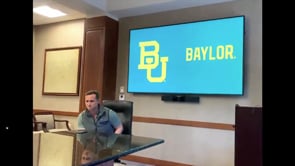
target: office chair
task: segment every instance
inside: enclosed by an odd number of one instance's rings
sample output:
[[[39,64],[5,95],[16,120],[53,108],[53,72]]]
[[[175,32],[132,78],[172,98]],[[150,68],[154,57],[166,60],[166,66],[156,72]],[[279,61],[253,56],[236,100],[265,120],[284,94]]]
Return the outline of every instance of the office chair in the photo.
[[[46,122],[42,122],[34,121],[33,119],[33,131],[40,131],[41,129],[45,132],[48,132],[47,125],[47,123]],[[41,128],[38,127],[41,126]]]
[[[132,129],[133,111],[133,102],[131,101],[110,100],[103,100],[103,104],[104,106],[109,108],[116,112],[120,119],[123,125],[123,130],[122,134],[132,135]]]
[[[69,121],[67,120],[61,120],[55,119],[55,117],[53,113],[48,111],[44,112],[37,112],[33,113],[33,121],[36,122],[41,122],[46,123],[46,127],[47,131],[46,132],[50,131],[51,129],[53,132],[55,128],[56,130],[56,123],[60,122],[65,123],[66,127],[66,130],[71,130],[71,129],[69,125]]]
[[[116,112],[119,117],[121,120],[123,126],[123,130],[122,134],[131,135],[132,135],[132,130],[133,112],[133,102],[131,101],[112,100],[111,100],[104,100],[102,101],[104,106],[109,108]],[[127,164],[122,162],[118,159],[115,159],[114,162],[126,165]]]

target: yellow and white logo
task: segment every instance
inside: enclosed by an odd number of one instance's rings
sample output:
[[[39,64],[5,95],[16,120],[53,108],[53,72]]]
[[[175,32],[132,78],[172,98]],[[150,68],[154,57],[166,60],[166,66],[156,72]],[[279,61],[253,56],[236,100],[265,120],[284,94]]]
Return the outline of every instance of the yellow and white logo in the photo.
[[[139,42],[140,52],[140,64],[138,65],[138,69],[146,69],[147,71],[147,80],[150,82],[164,82],[164,81],[166,78],[166,71],[168,59],[168,57],[159,57],[159,54],[158,54],[160,46],[158,42],[156,41],[147,41],[143,42]],[[162,64],[161,72],[161,76],[157,77],[153,77],[152,74],[152,70],[158,67],[159,65],[159,59]],[[145,48],[146,47],[154,47],[154,50],[150,51],[146,51]]]

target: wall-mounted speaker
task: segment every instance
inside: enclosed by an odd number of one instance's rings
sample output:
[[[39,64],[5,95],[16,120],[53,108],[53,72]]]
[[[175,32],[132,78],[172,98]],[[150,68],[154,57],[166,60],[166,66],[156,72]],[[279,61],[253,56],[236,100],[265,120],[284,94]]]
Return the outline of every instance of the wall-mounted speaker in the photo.
[[[200,97],[195,95],[163,95],[162,97],[161,95],[161,100],[167,102],[184,102],[199,103]]]

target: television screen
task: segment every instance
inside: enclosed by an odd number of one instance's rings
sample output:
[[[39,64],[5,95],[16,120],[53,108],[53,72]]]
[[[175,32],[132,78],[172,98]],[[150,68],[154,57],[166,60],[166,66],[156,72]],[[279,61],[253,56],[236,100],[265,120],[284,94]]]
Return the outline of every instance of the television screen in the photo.
[[[127,92],[132,93],[175,94],[205,94],[228,95],[243,95],[243,86],[244,32],[244,16],[235,16],[233,17],[223,18],[178,24],[155,27],[149,27],[138,29],[131,29],[130,33],[128,75],[128,83]]]

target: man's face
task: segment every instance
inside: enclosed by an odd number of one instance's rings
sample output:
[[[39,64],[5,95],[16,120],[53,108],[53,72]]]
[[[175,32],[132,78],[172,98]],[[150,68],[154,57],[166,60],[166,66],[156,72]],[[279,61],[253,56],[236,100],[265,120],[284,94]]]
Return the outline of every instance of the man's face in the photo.
[[[87,109],[90,110],[95,110],[97,108],[98,104],[98,100],[96,98],[95,94],[90,94],[92,95],[86,95],[85,98],[85,104]]]

